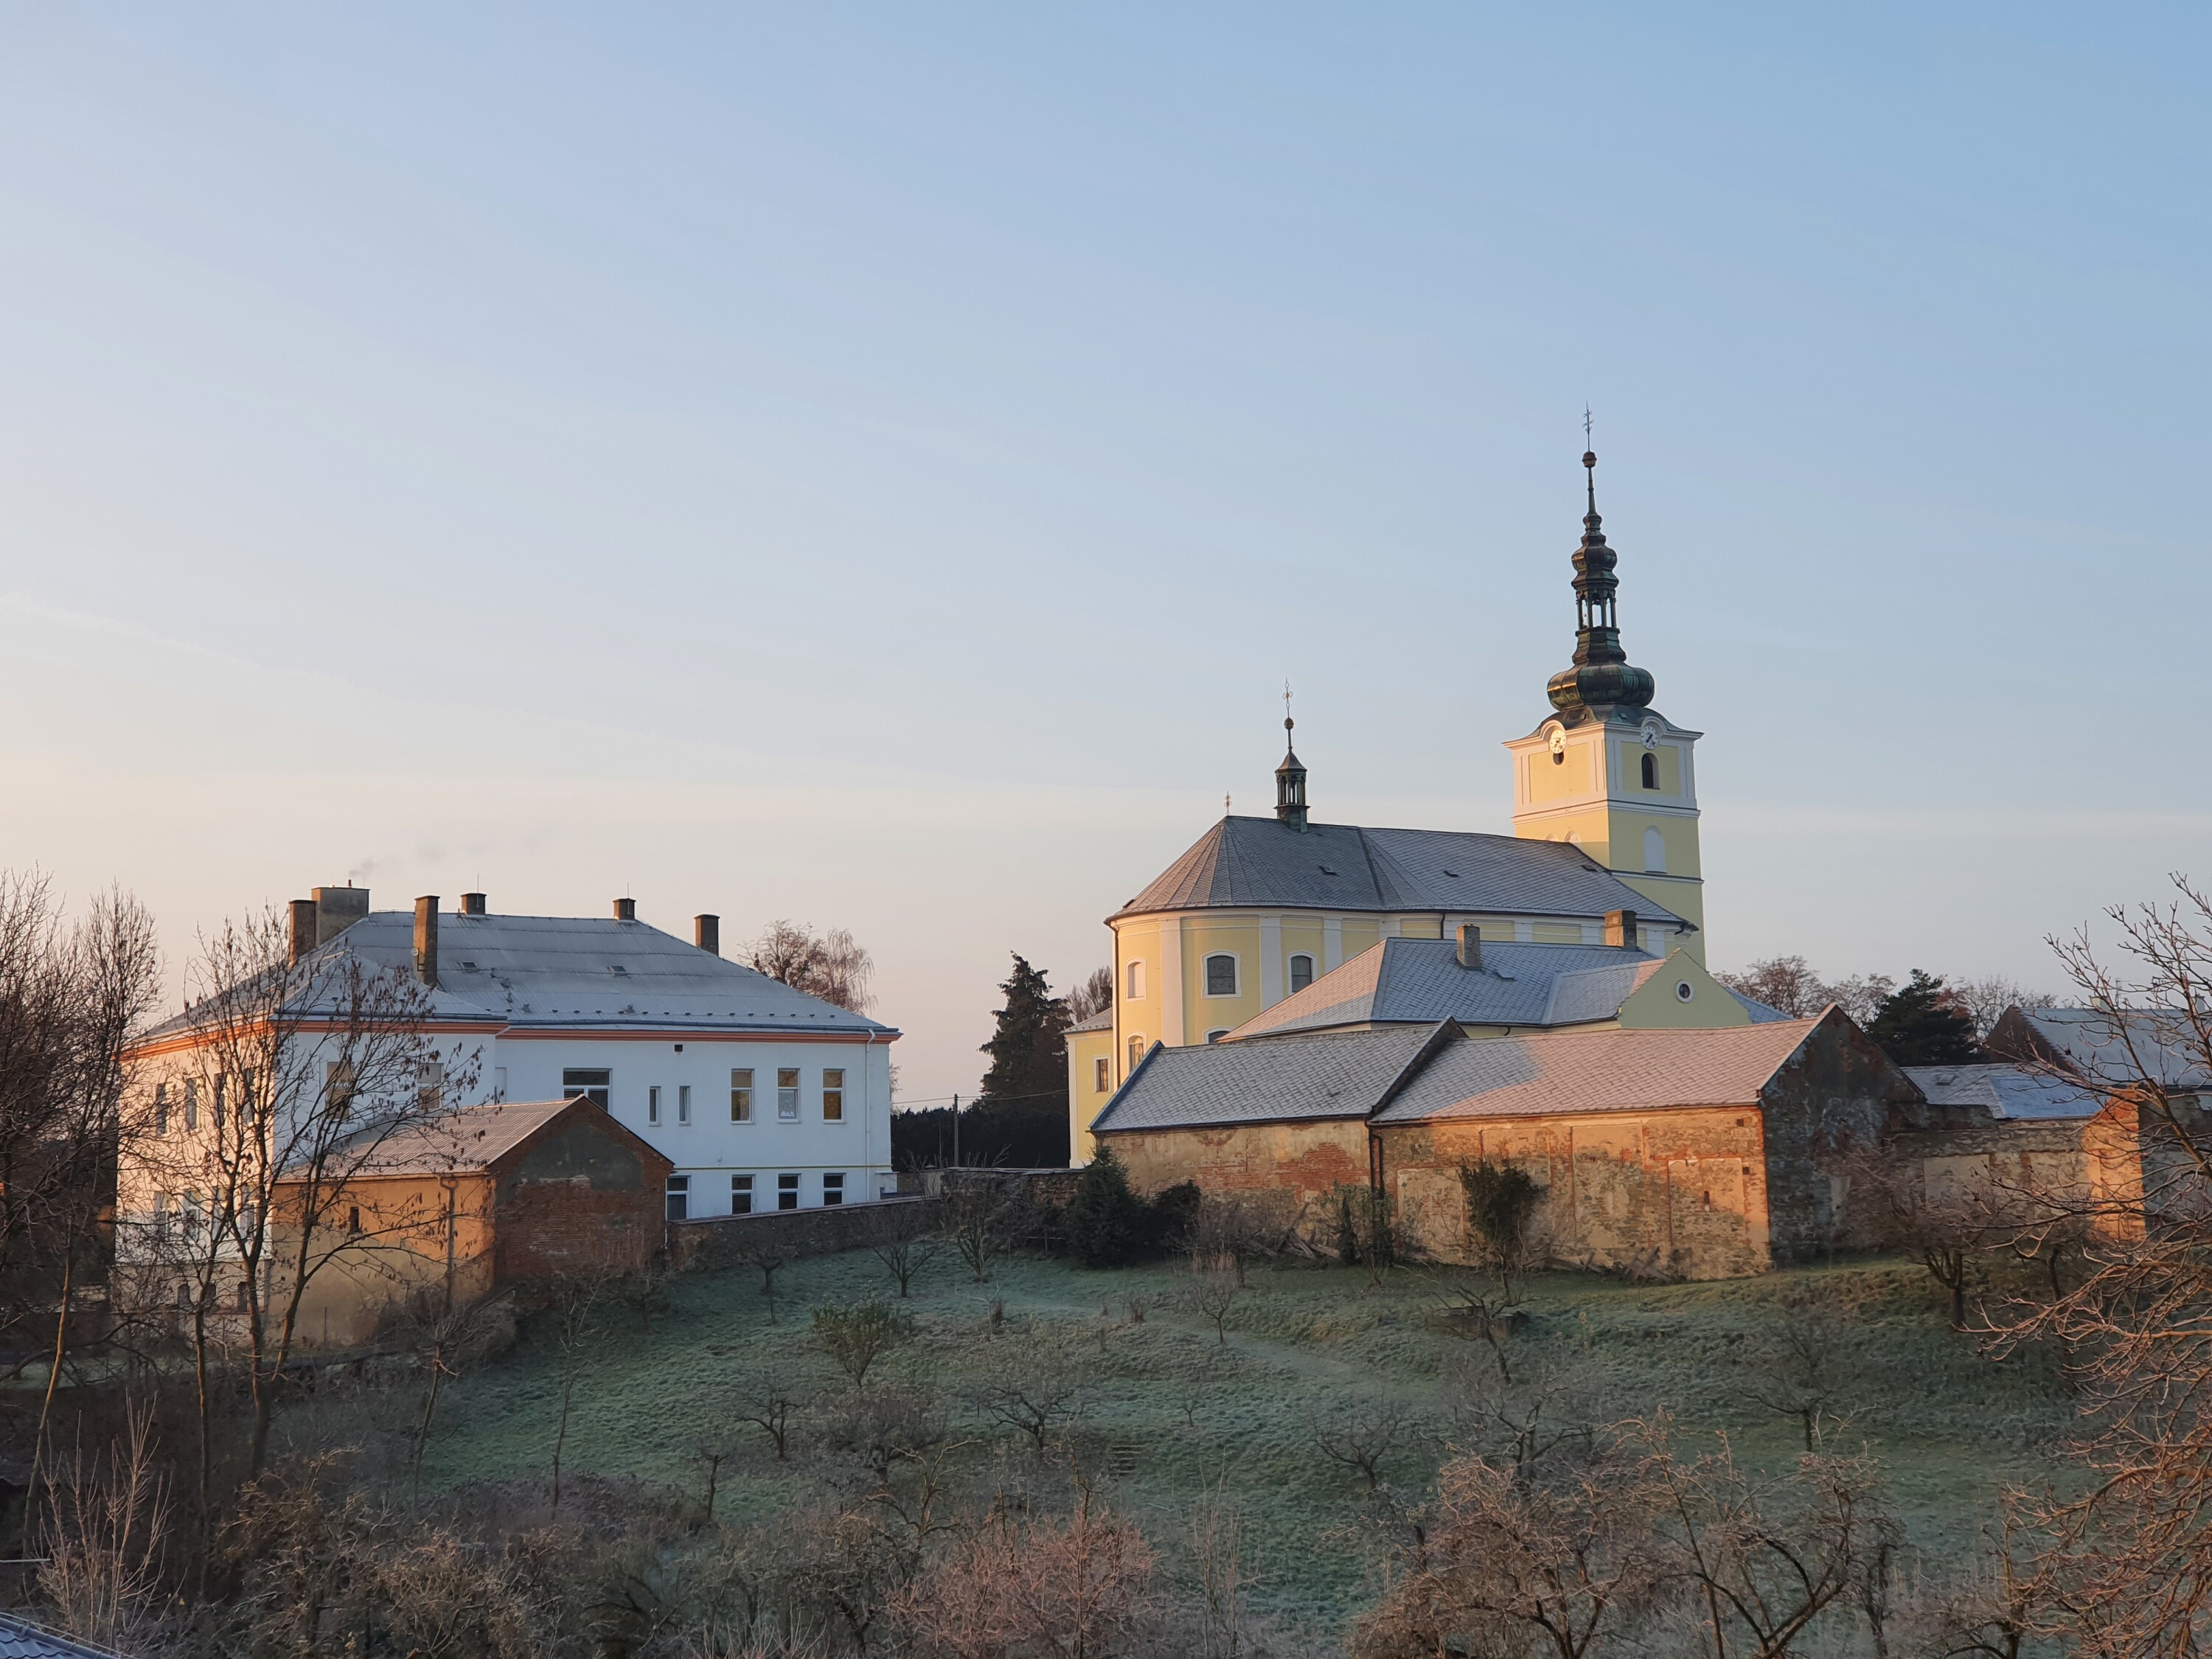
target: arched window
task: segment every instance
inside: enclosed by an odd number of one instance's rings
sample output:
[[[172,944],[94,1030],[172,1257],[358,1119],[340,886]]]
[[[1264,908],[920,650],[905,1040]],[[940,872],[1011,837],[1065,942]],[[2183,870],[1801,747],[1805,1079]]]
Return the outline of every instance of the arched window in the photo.
[[[1307,988],[1315,978],[1313,957],[1301,953],[1291,956],[1289,963],[1289,987],[1291,993],[1295,994]]]
[[[1655,825],[1645,830],[1644,838],[1644,870],[1648,873],[1666,873],[1666,854],[1663,836]]]
[[[1237,959],[1233,954],[1218,953],[1206,957],[1204,966],[1205,994],[1211,997],[1237,995],[1238,984]]]
[[[1144,1056],[1145,1049],[1144,1038],[1140,1036],[1132,1036],[1127,1042],[1127,1064],[1129,1072],[1133,1073]]]
[[[1647,790],[1657,790],[1659,787],[1656,754],[1646,752],[1641,757],[1641,776],[1642,787]]]
[[[1206,1040],[1208,1044],[1215,1044],[1228,1035],[1227,1028],[1223,1028],[1207,1031]]]
[[[1142,1000],[1145,994],[1145,963],[1141,961],[1133,961],[1127,964],[1127,1000]]]

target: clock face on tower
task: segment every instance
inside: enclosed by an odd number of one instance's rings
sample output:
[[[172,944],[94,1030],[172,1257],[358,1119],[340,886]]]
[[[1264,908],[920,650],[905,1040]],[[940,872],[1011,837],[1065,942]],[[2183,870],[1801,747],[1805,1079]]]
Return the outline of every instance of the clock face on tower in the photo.
[[[1646,750],[1656,750],[1658,740],[1658,732],[1656,727],[1647,726],[1642,729],[1641,741]]]
[[[1554,727],[1550,734],[1549,742],[1550,751],[1556,757],[1563,755],[1566,745],[1563,729]]]

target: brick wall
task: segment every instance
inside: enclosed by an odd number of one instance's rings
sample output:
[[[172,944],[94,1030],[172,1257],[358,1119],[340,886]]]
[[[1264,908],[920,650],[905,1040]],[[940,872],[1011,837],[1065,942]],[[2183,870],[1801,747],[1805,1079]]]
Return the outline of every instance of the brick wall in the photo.
[[[888,1200],[801,1210],[711,1218],[668,1224],[671,1257],[679,1267],[712,1268],[731,1265],[742,1249],[756,1246],[781,1250],[793,1260],[872,1247],[906,1230],[929,1231],[937,1227],[941,1200],[930,1196],[902,1196]]]
[[[568,1116],[500,1162],[495,1172],[495,1279],[501,1285],[589,1269],[638,1270],[660,1252],[665,1241],[665,1185],[672,1164],[632,1138],[609,1133],[602,1121],[580,1114]]]

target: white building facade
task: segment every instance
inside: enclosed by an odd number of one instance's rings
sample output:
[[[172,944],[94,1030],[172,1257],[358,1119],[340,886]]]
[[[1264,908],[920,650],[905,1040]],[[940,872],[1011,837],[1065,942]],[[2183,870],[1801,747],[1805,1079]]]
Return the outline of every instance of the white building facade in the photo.
[[[890,1046],[900,1032],[720,957],[718,918],[697,916],[690,942],[640,921],[626,899],[606,919],[493,915],[482,894],[464,895],[457,909],[441,910],[435,897],[418,900],[415,911],[371,912],[366,889],[323,889],[292,907],[295,953],[346,953],[371,967],[420,979],[430,1003],[421,1044],[437,1058],[427,1073],[454,1105],[590,1097],[676,1165],[665,1197],[671,1221],[872,1201],[896,1193],[890,1140]],[[155,1113],[161,1139],[193,1134],[213,1104],[187,1109],[185,1078],[195,1036],[189,1014],[150,1036],[141,1074],[167,1103]],[[125,1170],[124,1210],[138,1196]]]

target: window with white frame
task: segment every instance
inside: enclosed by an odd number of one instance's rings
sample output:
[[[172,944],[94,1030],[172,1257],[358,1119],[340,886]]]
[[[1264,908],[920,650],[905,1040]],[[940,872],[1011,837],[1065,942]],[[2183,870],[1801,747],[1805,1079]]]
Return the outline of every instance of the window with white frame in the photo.
[[[661,1121],[661,1090],[659,1085],[648,1086],[647,1092],[647,1120],[649,1125],[658,1125]]]
[[[824,1172],[822,1177],[822,1202],[826,1206],[843,1204],[845,1193],[845,1176],[843,1172]]]
[[[730,1074],[730,1121],[734,1123],[748,1123],[752,1121],[754,1073],[751,1067],[732,1068]]]
[[[1133,1073],[1140,1062],[1144,1054],[1144,1039],[1139,1036],[1132,1036],[1127,1041],[1127,1063],[1129,1071]]]
[[[1145,995],[1145,963],[1140,960],[1129,962],[1127,967],[1127,1000],[1141,1000]]]
[[[796,1173],[785,1173],[778,1175],[777,1207],[779,1211],[793,1211],[799,1208],[799,1196],[800,1176]]]
[[[777,1102],[778,1119],[781,1121],[797,1121],[799,1118],[800,1073],[799,1068],[780,1068],[777,1073]]]
[[[1216,953],[1206,957],[1204,963],[1205,994],[1210,997],[1235,996],[1238,988],[1238,961],[1233,954]]]
[[[748,1173],[734,1175],[731,1177],[731,1213],[735,1216],[752,1213],[753,1203],[754,1176]]]
[[[677,1105],[678,1124],[688,1126],[691,1121],[691,1085],[678,1085]]]
[[[199,1079],[195,1077],[185,1079],[184,1096],[184,1124],[187,1132],[196,1132],[199,1126]]]
[[[824,1122],[843,1121],[843,1104],[845,1073],[842,1068],[825,1068],[823,1073],[822,1104],[822,1116]]]
[[[160,1083],[155,1085],[153,1105],[154,1110],[154,1133],[158,1137],[167,1136],[169,1131],[170,1104],[167,1083]]]
[[[1110,1084],[1110,1059],[1102,1056],[1094,1060],[1094,1092],[1108,1092]]]
[[[1315,959],[1309,954],[1299,953],[1291,956],[1289,962],[1289,988],[1291,994],[1301,992],[1311,985],[1315,977]]]
[[[665,1188],[665,1218],[670,1221],[683,1221],[688,1218],[690,1178],[687,1175],[672,1174],[667,1179]]]
[[[604,1068],[569,1068],[562,1072],[563,1098],[572,1099],[580,1094],[605,1109],[611,1106],[611,1070]]]

